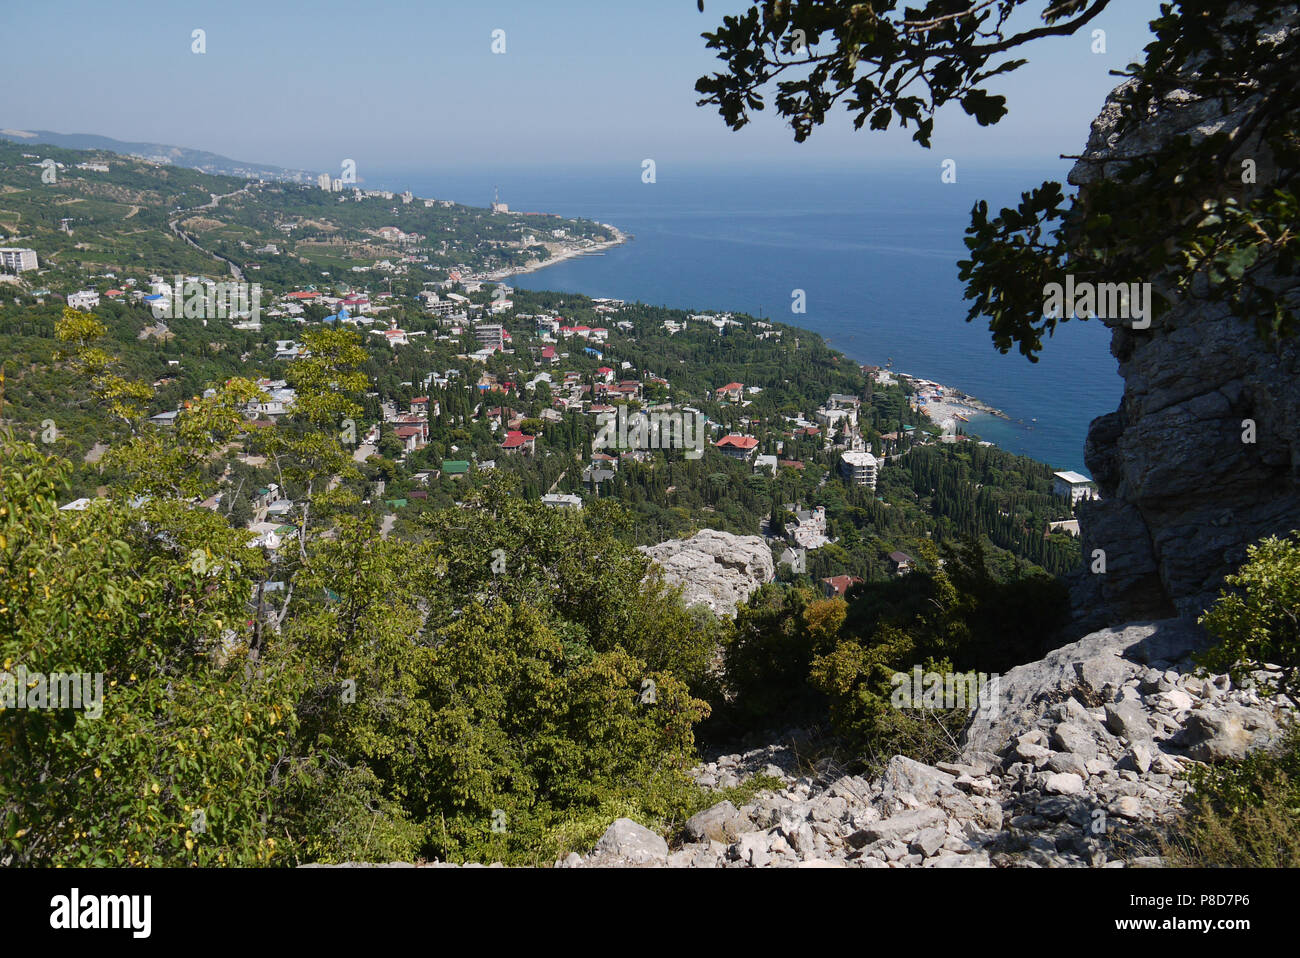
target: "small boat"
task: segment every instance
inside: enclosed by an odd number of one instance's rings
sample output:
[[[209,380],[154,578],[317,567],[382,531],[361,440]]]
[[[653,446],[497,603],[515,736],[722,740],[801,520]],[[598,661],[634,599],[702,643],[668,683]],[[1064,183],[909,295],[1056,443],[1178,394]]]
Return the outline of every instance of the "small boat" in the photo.
[[[1032,418],[1031,421],[1031,422],[1036,423],[1038,420],[1036,418]]]

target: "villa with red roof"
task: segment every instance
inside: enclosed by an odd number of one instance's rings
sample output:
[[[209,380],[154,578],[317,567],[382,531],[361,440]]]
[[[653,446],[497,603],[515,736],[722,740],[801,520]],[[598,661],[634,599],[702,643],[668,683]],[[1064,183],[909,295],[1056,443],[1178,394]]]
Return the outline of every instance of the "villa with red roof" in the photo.
[[[506,439],[500,444],[503,450],[521,453],[525,455],[532,455],[535,450],[535,437],[527,435],[517,430],[510,430],[507,434]]]
[[[394,434],[403,444],[405,452],[412,452],[422,447],[427,441],[427,423],[413,424],[399,425],[394,428]]]
[[[734,434],[730,434],[715,442],[715,447],[724,454],[737,459],[747,460],[756,451],[758,444],[758,438]]]
[[[717,390],[715,398],[719,401],[726,399],[736,402],[740,402],[743,397],[744,386],[740,383],[734,382],[721,387]]]
[[[844,597],[849,588],[864,581],[858,576],[839,575],[821,579],[824,594],[829,598]]]

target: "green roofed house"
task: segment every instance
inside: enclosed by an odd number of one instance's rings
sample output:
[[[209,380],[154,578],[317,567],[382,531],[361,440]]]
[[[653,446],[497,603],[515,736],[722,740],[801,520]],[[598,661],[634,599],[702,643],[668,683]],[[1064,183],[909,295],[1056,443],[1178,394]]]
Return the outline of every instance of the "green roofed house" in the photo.
[[[407,500],[404,498],[385,500],[386,504],[393,508],[405,508],[407,504]]]
[[[461,460],[444,460],[442,467],[443,474],[452,478],[456,478],[468,474],[470,467],[470,462]]]

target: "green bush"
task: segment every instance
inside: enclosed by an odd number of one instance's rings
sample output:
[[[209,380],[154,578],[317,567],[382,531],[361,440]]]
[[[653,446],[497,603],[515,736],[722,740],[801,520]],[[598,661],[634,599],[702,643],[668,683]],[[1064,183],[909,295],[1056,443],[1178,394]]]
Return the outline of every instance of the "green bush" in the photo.
[[[1300,867],[1300,728],[1292,728],[1277,749],[1257,752],[1240,761],[1217,766],[1196,766],[1188,775],[1193,788],[1186,801],[1186,812],[1163,841],[1163,853],[1175,865],[1190,867]]]
[[[1300,540],[1273,536],[1249,547],[1247,562],[1235,573],[1224,580],[1234,591],[1225,590],[1200,620],[1207,630],[1221,640],[1219,644],[1199,657],[1199,663],[1216,672],[1229,672],[1235,681],[1244,682],[1254,673],[1264,671],[1268,673],[1260,685],[1271,694],[1284,694],[1295,705],[1300,706]]]

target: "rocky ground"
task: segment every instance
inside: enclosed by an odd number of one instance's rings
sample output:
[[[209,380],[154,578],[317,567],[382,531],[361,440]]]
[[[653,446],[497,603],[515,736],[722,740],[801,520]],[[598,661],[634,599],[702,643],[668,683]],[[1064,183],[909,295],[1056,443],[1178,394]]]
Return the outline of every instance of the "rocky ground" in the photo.
[[[1281,698],[1264,698],[1252,688],[1238,688],[1227,675],[1198,677],[1188,655],[1204,642],[1201,632],[1183,620],[1164,620],[1099,631],[1002,676],[997,701],[982,701],[966,732],[959,761],[930,766],[896,755],[877,779],[845,774],[828,760],[808,770],[800,767],[806,737],[794,732],[781,742],[740,754],[722,755],[694,770],[694,778],[707,788],[726,789],[758,773],[780,778],[784,790],[761,792],[741,809],[724,800],[686,823],[686,843],[672,849],[662,836],[626,818],[613,823],[588,856],[570,855],[561,867],[626,866],[711,867],[966,867],[1157,866],[1153,827],[1173,816],[1187,787],[1180,775],[1191,763],[1233,759],[1275,741],[1293,714]]]

